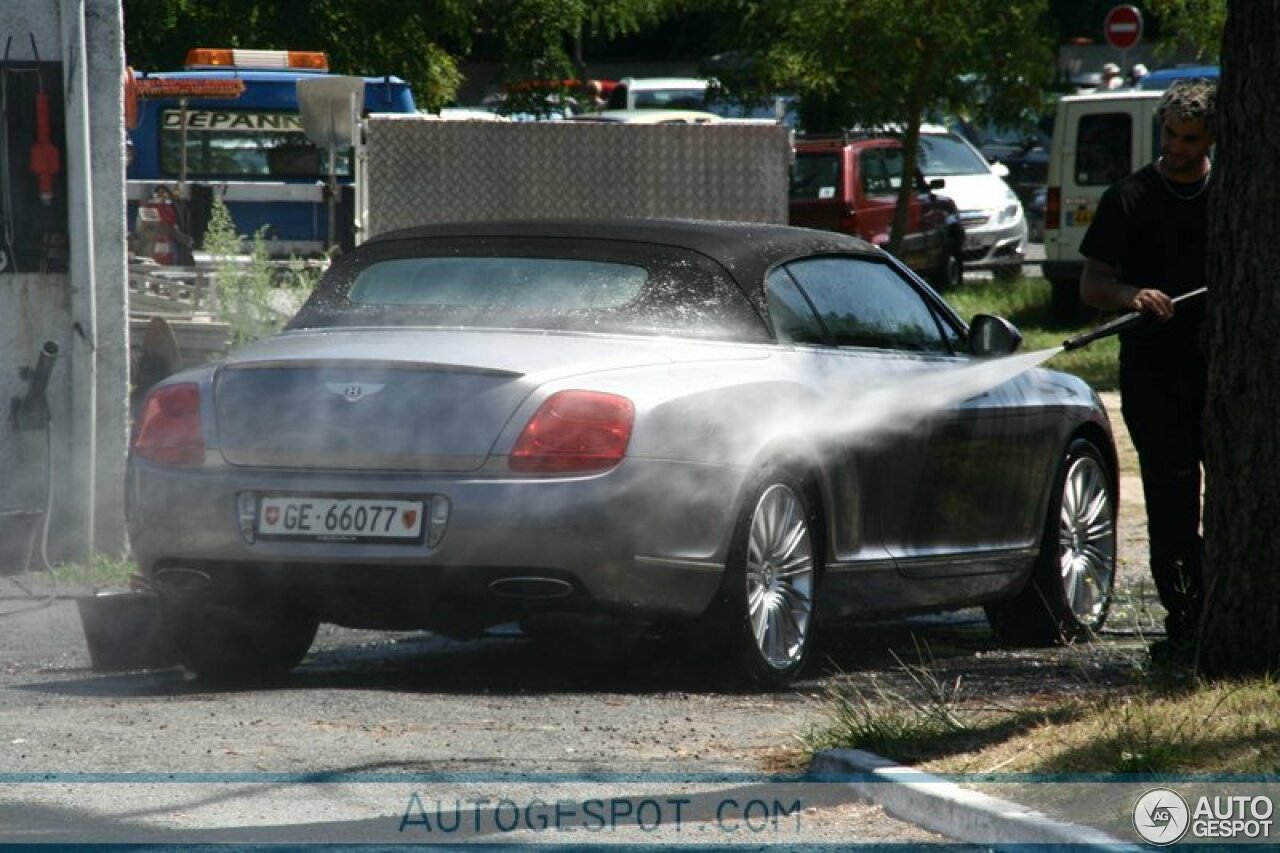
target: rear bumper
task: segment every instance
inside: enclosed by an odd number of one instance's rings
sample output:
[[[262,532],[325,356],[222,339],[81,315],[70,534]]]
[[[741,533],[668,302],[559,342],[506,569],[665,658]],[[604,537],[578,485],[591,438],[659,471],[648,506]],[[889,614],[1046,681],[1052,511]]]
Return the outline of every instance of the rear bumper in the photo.
[[[590,477],[525,479],[419,477],[216,468],[189,470],[139,463],[130,466],[129,522],[132,547],[144,574],[159,586],[189,570],[203,578],[204,593],[226,600],[285,597],[315,612],[322,620],[367,627],[426,628],[460,618],[495,624],[531,611],[600,611],[642,618],[694,616],[706,610],[719,588],[735,511],[733,497],[741,490],[743,473],[735,468],[628,459],[619,469]],[[284,540],[261,541],[241,531],[236,496],[244,492],[331,495],[375,495],[409,500],[441,495],[449,500],[449,519],[439,543],[377,544]]]

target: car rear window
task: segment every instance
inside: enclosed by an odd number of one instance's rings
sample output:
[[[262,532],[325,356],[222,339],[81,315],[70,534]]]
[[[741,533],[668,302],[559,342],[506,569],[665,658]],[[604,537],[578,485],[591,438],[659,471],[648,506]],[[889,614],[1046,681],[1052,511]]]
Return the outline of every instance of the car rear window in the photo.
[[[370,244],[339,258],[289,325],[289,329],[347,326],[445,326],[455,328],[506,328],[634,334],[654,334],[730,340],[764,341],[770,338],[762,317],[724,268],[699,252],[653,244],[523,237],[519,238],[440,238],[396,240]]]
[[[619,308],[636,300],[649,275],[642,266],[583,260],[536,258],[452,257],[444,258],[399,258],[376,263],[359,272],[347,296],[352,303],[370,305],[408,305],[450,307],[479,307],[494,310],[561,310]]]

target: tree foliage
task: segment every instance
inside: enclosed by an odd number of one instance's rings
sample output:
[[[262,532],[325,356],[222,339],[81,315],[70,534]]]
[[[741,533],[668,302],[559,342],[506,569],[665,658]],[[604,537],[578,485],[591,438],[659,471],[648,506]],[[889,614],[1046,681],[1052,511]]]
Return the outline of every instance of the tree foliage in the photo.
[[[456,58],[469,50],[473,20],[472,4],[465,0],[362,0],[361,4],[340,0],[308,0],[304,2],[269,3],[258,0],[123,0],[128,63],[143,70],[169,70],[180,67],[187,50],[193,47],[229,47],[327,51],[334,72],[359,75],[395,74],[409,81],[420,104],[437,107],[452,98],[460,82]]]
[[[1227,0],[1147,0],[1153,14],[1157,15],[1161,24],[1161,31],[1168,37],[1161,44],[1158,55],[1168,55],[1179,47],[1193,51],[1200,60],[1211,63],[1218,61],[1227,14]]]
[[[492,43],[504,65],[503,80],[560,80],[576,77],[584,64],[580,46],[583,36],[619,37],[655,24],[678,8],[674,0],[365,0],[306,0],[302,2],[265,2],[261,0],[124,0],[126,51],[131,65],[146,70],[167,70],[180,67],[187,50],[193,47],[241,47],[327,51],[334,72],[361,75],[395,74],[410,82],[419,105],[434,110],[452,101],[461,82],[458,62],[470,54],[478,37]]]
[[[538,81],[542,84],[534,88],[509,92],[506,110],[539,113],[554,105],[548,102],[548,96],[580,94],[566,81],[577,80],[580,87],[587,78],[583,44],[589,38],[608,40],[635,33],[659,23],[679,8],[675,0],[487,0],[474,6],[478,26],[492,34],[502,66],[501,82],[511,84],[523,81]]]
[[[1217,185],[1210,203],[1208,328],[1209,386],[1205,418],[1206,456],[1206,604],[1201,653],[1202,668],[1212,675],[1238,675],[1280,672],[1280,540],[1273,523],[1280,514],[1280,442],[1276,441],[1280,412],[1280,222],[1275,215],[1275,191],[1280,175],[1275,153],[1280,143],[1280,108],[1274,95],[1280,85],[1280,0],[1230,0],[1222,52],[1222,73],[1218,101],[1219,128],[1213,177]]]
[[[754,70],[757,86],[767,90],[796,92],[801,98],[801,117],[807,131],[894,125],[903,132],[908,174],[914,169],[919,125],[934,113],[1013,119],[1026,109],[1036,107],[1053,70],[1046,0],[1009,3],[1005,0],[839,0],[726,0],[728,20],[740,29],[740,41],[756,50],[761,58]],[[895,221],[893,248],[904,228],[911,182],[904,180]]]

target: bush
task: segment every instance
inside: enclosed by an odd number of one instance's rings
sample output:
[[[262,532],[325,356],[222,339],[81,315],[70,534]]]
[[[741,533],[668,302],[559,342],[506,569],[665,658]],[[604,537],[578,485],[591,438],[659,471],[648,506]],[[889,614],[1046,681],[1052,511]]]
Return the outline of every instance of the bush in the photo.
[[[216,282],[218,319],[231,325],[232,344],[237,345],[269,336],[280,329],[310,292],[319,276],[319,271],[305,266],[300,260],[293,259],[285,266],[271,262],[266,249],[266,227],[260,229],[250,238],[243,238],[237,232],[228,208],[222,200],[215,196],[203,247],[212,257]],[[242,250],[247,241],[249,248],[247,256]]]

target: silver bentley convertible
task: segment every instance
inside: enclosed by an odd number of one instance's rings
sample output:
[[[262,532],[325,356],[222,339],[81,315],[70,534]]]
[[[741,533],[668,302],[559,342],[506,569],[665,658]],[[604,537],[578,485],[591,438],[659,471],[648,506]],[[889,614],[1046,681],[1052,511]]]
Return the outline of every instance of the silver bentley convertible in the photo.
[[[1001,318],[980,315],[968,326],[926,285],[889,255],[853,237],[781,226],[683,221],[617,220],[437,225],[381,236],[338,258],[284,332],[234,351],[216,365],[170,376],[150,391],[135,426],[129,461],[127,509],[133,552],[158,598],[183,664],[206,677],[280,674],[301,662],[321,621],[356,627],[430,630],[457,637],[564,615],[692,628],[698,645],[764,687],[786,684],[804,666],[819,622],[983,605],[999,638],[1013,644],[1070,642],[1098,629],[1106,616],[1116,564],[1117,463],[1107,416],[1094,391],[1076,377],[1017,363],[1018,333]]]

